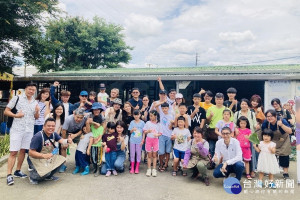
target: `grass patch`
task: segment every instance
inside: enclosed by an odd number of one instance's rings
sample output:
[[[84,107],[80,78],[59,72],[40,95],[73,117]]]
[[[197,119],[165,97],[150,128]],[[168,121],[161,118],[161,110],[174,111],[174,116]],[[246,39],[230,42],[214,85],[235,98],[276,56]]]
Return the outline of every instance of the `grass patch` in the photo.
[[[10,138],[8,134],[3,135],[5,136],[0,136],[0,158],[9,153],[9,150]]]

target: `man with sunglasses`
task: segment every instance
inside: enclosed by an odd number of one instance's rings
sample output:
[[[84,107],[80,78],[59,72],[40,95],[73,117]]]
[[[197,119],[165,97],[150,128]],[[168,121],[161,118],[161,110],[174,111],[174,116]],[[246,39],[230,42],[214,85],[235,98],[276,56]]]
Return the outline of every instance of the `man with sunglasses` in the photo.
[[[131,91],[132,98],[128,100],[134,108],[135,109],[141,109],[143,105],[142,99],[139,98],[140,94],[139,88],[132,88],[132,93]]]
[[[80,101],[74,104],[75,109],[80,108],[85,110],[85,112],[89,112],[89,111],[91,107],[92,103],[88,101],[88,92],[86,91],[81,91],[79,97]]]
[[[228,177],[230,173],[235,173],[238,180],[241,180],[242,174],[244,169],[244,165],[242,161],[242,152],[239,141],[236,139],[231,137],[231,133],[232,133],[231,129],[228,127],[224,127],[221,131],[222,135],[222,139],[218,140],[216,144],[215,153],[215,154],[212,160],[217,164],[219,164],[215,169],[212,175],[216,178],[224,177]]]

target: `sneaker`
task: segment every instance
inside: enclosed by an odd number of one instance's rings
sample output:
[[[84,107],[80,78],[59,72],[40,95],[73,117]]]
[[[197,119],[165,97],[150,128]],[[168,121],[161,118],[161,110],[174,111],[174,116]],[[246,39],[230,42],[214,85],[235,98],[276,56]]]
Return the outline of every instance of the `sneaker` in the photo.
[[[205,185],[208,186],[210,185],[210,182],[208,177],[205,177],[204,180]]]
[[[30,172],[34,170],[29,166],[28,165],[28,171]]]
[[[256,185],[257,188],[262,188],[263,184],[262,186],[262,181],[260,179],[257,183],[257,187]]]
[[[116,170],[112,170],[114,171],[112,172],[114,176],[117,176],[118,174]]]
[[[284,180],[289,179],[290,179],[289,174],[288,173],[284,173],[283,176]]]
[[[66,165],[62,165],[59,170],[59,173],[64,173],[66,171],[67,167]]]
[[[148,168],[146,174],[147,177],[150,177],[151,175],[151,169]]]
[[[277,188],[274,182],[272,180],[269,184],[269,188],[274,189],[276,189]]]
[[[45,178],[45,180],[50,181],[58,181],[59,179],[59,177],[53,176]]]
[[[105,176],[108,177],[111,175],[111,171],[110,170],[108,171],[107,172]]]
[[[15,171],[14,173],[14,177],[22,178],[26,178],[27,176],[27,175],[20,171]]]
[[[152,176],[155,177],[157,176],[157,170],[156,169],[152,169]]]
[[[11,174],[7,176],[7,185],[13,185],[14,183],[14,179],[12,175]]]
[[[30,184],[35,185],[39,184],[38,183],[38,181],[32,180],[29,176]]]

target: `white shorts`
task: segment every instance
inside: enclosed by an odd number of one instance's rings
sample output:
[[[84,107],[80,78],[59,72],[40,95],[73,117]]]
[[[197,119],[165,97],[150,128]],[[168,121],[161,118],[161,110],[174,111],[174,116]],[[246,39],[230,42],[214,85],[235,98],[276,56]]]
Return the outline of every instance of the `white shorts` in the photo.
[[[33,136],[33,131],[31,132],[23,132],[12,130],[10,132],[10,151],[19,151],[21,149],[29,149],[30,147],[31,140]]]

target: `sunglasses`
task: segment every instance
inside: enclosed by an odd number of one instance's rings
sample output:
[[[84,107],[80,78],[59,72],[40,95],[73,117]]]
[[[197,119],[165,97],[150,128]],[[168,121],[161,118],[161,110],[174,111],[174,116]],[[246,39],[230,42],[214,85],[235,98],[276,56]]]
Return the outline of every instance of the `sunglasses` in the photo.
[[[89,97],[86,95],[81,95],[81,97]]]

